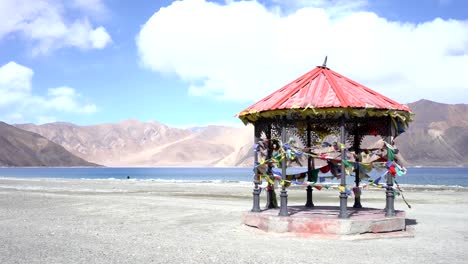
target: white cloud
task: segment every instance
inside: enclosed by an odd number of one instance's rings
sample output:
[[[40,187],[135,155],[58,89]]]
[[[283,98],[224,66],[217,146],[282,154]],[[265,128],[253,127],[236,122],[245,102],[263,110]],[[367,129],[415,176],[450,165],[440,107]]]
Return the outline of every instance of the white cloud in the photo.
[[[49,95],[43,104],[44,107],[58,111],[61,111],[77,113],[93,113],[97,111],[97,107],[93,104],[88,104],[84,105],[80,104],[77,100],[80,96],[74,89],[69,87],[63,86],[64,87],[52,88],[48,89],[48,95]]]
[[[198,0],[177,1],[156,12],[142,28],[136,39],[141,62],[153,71],[173,73],[189,83],[189,93],[199,96],[210,96],[224,100],[251,101],[258,100],[323,62],[325,55],[329,55],[328,66],[332,69],[392,98],[404,103],[424,98],[442,102],[453,103],[468,102],[468,76],[465,72],[468,67],[468,21],[445,20],[439,19],[418,24],[391,22],[373,13],[358,10],[365,5],[365,0],[353,5],[351,1],[334,1],[333,9],[323,1],[309,1],[309,6],[296,8],[294,12],[286,14],[265,7],[255,1],[243,2],[228,2],[224,5]]]
[[[4,116],[0,119],[1,120],[8,123],[18,123],[23,121],[24,119],[23,115],[19,113],[11,113]]]
[[[71,1],[71,6],[82,10],[85,12],[97,17],[100,18],[108,16],[109,11],[110,12],[103,2],[102,0],[75,0]]]
[[[89,39],[93,48],[101,49],[105,47],[107,44],[111,42],[111,40],[110,35],[106,32],[105,28],[101,26],[95,29],[90,32]]]
[[[350,12],[358,11],[367,6],[368,2],[367,0],[272,0],[272,2],[276,4],[287,13],[289,13],[305,7],[311,7],[325,9],[327,10],[327,13],[333,16],[337,16],[344,15]]]
[[[57,121],[57,119],[55,117],[51,116],[39,116],[37,119],[37,124],[42,125],[40,124],[52,123]]]
[[[67,87],[60,87],[58,88],[51,88],[48,90],[48,94],[51,96],[56,97],[71,97],[76,95],[76,93],[73,88]]]
[[[184,129],[197,128],[201,127],[214,126],[236,127],[243,127],[245,126],[240,119],[234,117],[230,120],[220,120],[212,122],[203,122],[182,124],[172,125],[171,126]]]
[[[448,5],[453,1],[451,0],[438,0],[438,4],[443,7]]]
[[[20,65],[14,62],[10,62],[0,67],[0,106],[8,106],[15,103],[20,100],[24,97],[29,95],[31,91],[31,80],[33,75],[33,71],[26,67]]]
[[[68,7],[58,0],[37,0],[33,1],[23,0],[2,0],[0,3],[0,40],[6,36],[11,34],[15,34],[33,43],[33,54],[46,54],[52,50],[64,47],[77,47],[81,49],[103,48],[111,42],[111,38],[105,28],[101,26],[94,29],[85,13],[81,18],[69,21]],[[100,1],[87,1],[90,2],[103,3]],[[99,11],[102,7],[97,7]],[[81,6],[85,6],[82,2]]]
[[[48,115],[55,112],[60,112],[80,114],[90,114],[97,111],[96,105],[92,104],[86,104],[81,102],[81,95],[72,88],[66,86],[48,89],[47,95],[34,95],[32,88],[32,78],[34,73],[31,69],[13,62],[10,62],[0,67],[0,119],[12,122],[32,121],[34,120],[42,124],[44,120],[51,120],[56,118]],[[24,120],[24,115],[32,119]]]

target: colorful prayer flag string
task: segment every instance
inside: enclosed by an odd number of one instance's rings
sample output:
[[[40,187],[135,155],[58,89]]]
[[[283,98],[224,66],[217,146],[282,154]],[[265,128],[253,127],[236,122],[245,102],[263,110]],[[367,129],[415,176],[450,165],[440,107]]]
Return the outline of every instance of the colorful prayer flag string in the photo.
[[[403,196],[402,191],[395,179],[398,176],[402,176],[407,173],[406,168],[398,164],[395,159],[395,155],[399,152],[395,147],[388,143],[384,143],[387,150],[385,157],[381,149],[376,149],[364,150],[362,155],[377,155],[378,159],[371,162],[361,162],[349,160],[349,155],[343,160],[338,156],[329,155],[330,152],[348,151],[345,144],[334,144],[334,150],[324,153],[312,153],[310,148],[300,149],[294,145],[294,140],[289,140],[287,144],[278,139],[261,141],[253,146],[254,151],[259,152],[261,156],[260,160],[255,165],[254,169],[255,173],[254,178],[256,181],[261,183],[261,179],[265,178],[268,184],[267,188],[274,188],[275,181],[282,186],[289,187],[291,184],[305,186],[311,186],[317,190],[333,188],[350,195],[360,196],[363,190],[369,186],[387,190],[389,186],[380,183],[385,174],[396,183],[396,189],[392,188],[396,195],[400,195],[408,206],[411,207]],[[283,175],[278,171],[271,168],[275,166],[279,167],[283,160],[290,162],[294,161],[301,165],[299,158],[303,156],[309,157],[315,159],[326,160],[327,164],[319,168],[306,172],[295,174]],[[361,187],[353,187],[352,191],[345,186],[332,186],[323,184],[326,178],[337,179],[342,178],[341,173],[340,164],[344,164],[346,176],[354,176],[353,172],[359,172],[360,180],[365,180],[371,177],[367,174],[374,170],[385,170],[384,174],[378,177],[374,180],[370,180]],[[319,172],[326,173],[330,171],[332,176],[322,176],[318,177]],[[312,181],[305,181],[307,175]],[[270,153],[270,158],[266,159],[267,153]]]

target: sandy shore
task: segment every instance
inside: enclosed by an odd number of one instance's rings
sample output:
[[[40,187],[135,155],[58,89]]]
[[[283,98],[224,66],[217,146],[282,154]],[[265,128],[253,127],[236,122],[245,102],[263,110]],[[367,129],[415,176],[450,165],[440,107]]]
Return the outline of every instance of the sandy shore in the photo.
[[[241,225],[241,213],[251,208],[251,185],[243,183],[167,183],[146,181],[96,180],[28,179],[0,178],[0,263],[339,263],[465,263],[468,256],[468,188],[408,188],[405,196],[414,208],[408,209],[401,199],[397,199],[396,208],[407,211],[408,222],[414,229],[415,238],[401,238],[351,241],[306,239],[267,234]],[[384,208],[384,191],[377,190],[363,192],[362,202],[365,207]],[[334,190],[313,191],[315,205],[338,205],[338,192]],[[290,205],[302,205],[306,193],[302,188],[290,189]],[[265,199],[262,193],[262,206]],[[348,204],[352,205],[351,197]]]

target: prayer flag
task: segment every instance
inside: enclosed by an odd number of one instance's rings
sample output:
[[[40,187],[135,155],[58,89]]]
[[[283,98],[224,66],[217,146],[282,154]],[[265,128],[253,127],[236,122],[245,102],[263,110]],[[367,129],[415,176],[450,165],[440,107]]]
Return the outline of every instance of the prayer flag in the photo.
[[[382,177],[381,175],[380,177],[379,177],[373,181],[374,184],[378,185]]]

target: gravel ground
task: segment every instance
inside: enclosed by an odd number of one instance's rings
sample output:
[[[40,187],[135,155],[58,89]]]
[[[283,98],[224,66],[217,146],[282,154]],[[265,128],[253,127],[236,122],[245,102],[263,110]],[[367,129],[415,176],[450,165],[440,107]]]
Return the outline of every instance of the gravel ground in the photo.
[[[407,211],[408,224],[414,229],[415,237],[348,241],[296,238],[266,233],[241,225],[241,214],[251,208],[251,185],[243,183],[167,183],[150,181],[33,179],[0,178],[0,263],[338,263],[465,263],[468,256],[468,188],[428,188],[408,187],[405,196],[412,206],[409,210],[399,197],[394,207]],[[363,192],[362,202],[365,207],[383,208],[385,203],[383,190]],[[314,204],[319,205],[339,205],[337,190],[314,191]],[[298,187],[289,191],[291,205],[303,203],[305,192]],[[265,198],[262,192],[262,204]]]

